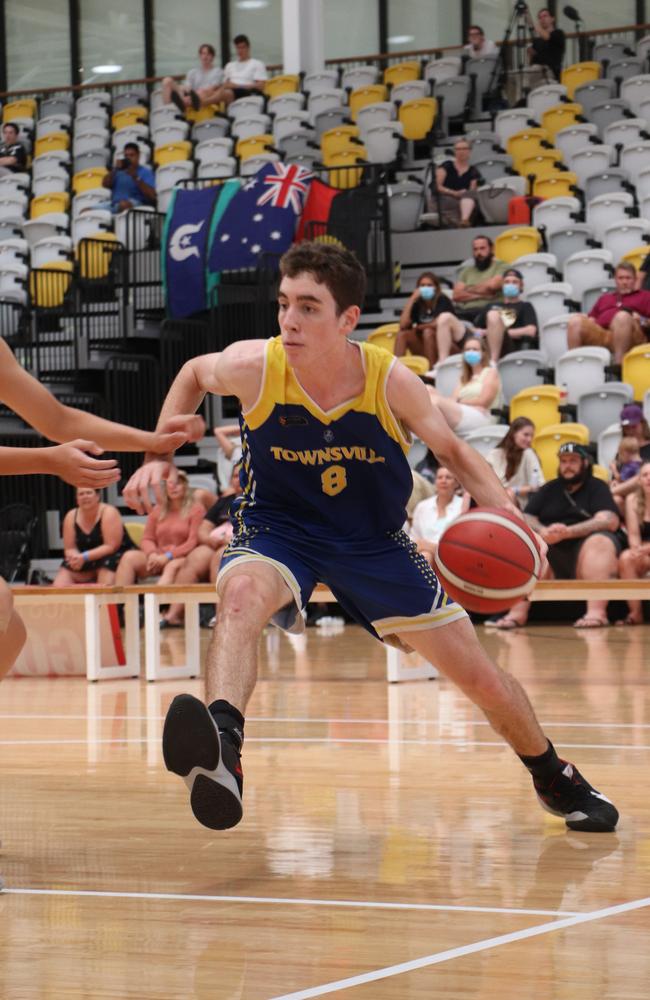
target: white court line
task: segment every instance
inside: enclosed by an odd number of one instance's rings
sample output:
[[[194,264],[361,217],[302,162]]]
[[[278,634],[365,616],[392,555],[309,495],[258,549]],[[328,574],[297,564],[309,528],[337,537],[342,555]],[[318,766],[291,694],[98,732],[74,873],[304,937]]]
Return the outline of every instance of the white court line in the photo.
[[[266,745],[273,744],[352,744],[375,745],[446,746],[461,748],[474,747],[493,747],[504,748],[508,745],[503,740],[485,741],[454,739],[442,739],[438,740],[381,738],[297,737],[246,737],[246,744],[261,743]],[[159,737],[142,737],[140,738],[113,738],[0,740],[0,746],[81,745],[121,745],[159,743]],[[567,743],[555,741],[554,746],[558,749],[570,749],[618,750],[650,751],[650,745]]]
[[[139,900],[189,901],[227,903],[237,903],[281,905],[294,905],[392,910],[497,914],[514,915],[537,915],[562,917],[581,915],[575,911],[558,911],[539,909],[528,909],[391,902],[355,900],[331,900],[299,898],[207,895],[195,894],[105,891],[95,890],[76,890],[5,888],[3,893],[15,895],[60,896],[134,899]]]
[[[499,947],[508,944],[562,930],[577,925],[606,918],[650,906],[650,896],[646,898],[554,921],[495,937],[486,939],[467,945],[432,954],[424,957],[333,982],[272,998],[272,1000],[308,1000],[341,990],[377,981],[428,967],[458,958]]]

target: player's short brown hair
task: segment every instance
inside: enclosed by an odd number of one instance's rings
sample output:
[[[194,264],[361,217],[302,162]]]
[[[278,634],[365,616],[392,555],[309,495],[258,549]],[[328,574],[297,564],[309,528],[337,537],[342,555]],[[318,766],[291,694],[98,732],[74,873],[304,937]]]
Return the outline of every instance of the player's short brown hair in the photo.
[[[321,243],[317,241],[303,241],[292,246],[282,257],[280,263],[280,272],[282,277],[294,278],[303,273],[310,273],[318,283],[324,284],[335,300],[338,316],[352,305],[362,308],[366,289],[366,275],[364,269],[356,256],[348,249],[338,245]]]

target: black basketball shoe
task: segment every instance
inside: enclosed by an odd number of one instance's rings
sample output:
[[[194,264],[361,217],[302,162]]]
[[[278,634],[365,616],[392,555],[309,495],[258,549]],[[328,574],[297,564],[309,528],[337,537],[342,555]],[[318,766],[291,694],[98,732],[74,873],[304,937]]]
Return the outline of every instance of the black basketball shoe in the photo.
[[[564,818],[568,829],[590,832],[611,832],[615,829],[619,816],[617,809],[604,795],[592,787],[570,762],[561,761],[563,767],[554,778],[550,785],[543,787],[534,781],[537,796],[543,808],[554,815]]]
[[[191,695],[183,694],[174,698],[165,719],[162,744],[164,761],[167,769],[181,776],[190,790],[190,804],[196,819],[210,829],[228,829],[240,822],[243,814],[242,801],[243,779],[239,752],[227,733],[220,733],[214,720],[205,704]]]

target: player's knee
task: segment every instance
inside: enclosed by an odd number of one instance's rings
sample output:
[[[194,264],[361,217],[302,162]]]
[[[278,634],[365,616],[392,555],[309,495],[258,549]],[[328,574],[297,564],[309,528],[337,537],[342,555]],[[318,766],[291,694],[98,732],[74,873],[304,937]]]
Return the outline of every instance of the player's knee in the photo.
[[[274,595],[271,586],[254,574],[238,573],[225,579],[220,591],[219,604],[220,616],[242,617],[267,619],[274,609]]]

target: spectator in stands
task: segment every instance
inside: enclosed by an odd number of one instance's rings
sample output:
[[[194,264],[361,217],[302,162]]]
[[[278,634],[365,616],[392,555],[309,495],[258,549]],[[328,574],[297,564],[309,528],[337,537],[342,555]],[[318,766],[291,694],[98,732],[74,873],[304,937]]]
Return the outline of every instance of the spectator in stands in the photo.
[[[2,141],[0,145],[0,176],[5,176],[12,173],[24,171],[26,168],[27,156],[25,148],[19,141],[19,128],[14,122],[6,122],[2,127]]]
[[[154,507],[147,520],[140,548],[125,552],[118,565],[115,583],[119,586],[132,585],[136,580],[149,576],[159,576],[159,584],[172,584],[186,557],[197,545],[199,526],[205,515],[205,508],[195,500],[186,474],[179,470],[177,482],[166,484],[162,502]]]
[[[650,461],[650,428],[645,418],[642,406],[636,403],[628,403],[621,409],[620,420],[622,437],[632,437],[636,439],[639,447],[639,455],[643,462]],[[639,483],[638,474],[618,483],[615,490],[616,502],[618,503],[625,497],[636,489]]]
[[[458,482],[447,467],[440,466],[437,471],[435,481],[435,493],[416,505],[411,528],[411,536],[419,551],[432,566],[437,549],[437,543],[445,528],[454,520],[469,509],[470,499],[469,494],[460,495]]]
[[[198,48],[199,66],[189,71],[183,84],[179,85],[172,77],[164,77],[162,84],[162,90],[163,100],[166,105],[172,102],[184,113],[190,107],[197,111],[201,106],[205,95],[220,85],[223,79],[223,71],[218,67],[214,66],[215,50],[211,44],[204,43]]]
[[[198,544],[186,557],[175,578],[177,584],[192,584],[200,582],[215,582],[223,554],[232,537],[233,530],[229,515],[232,502],[241,491],[239,478],[241,465],[237,463],[233,468],[228,486],[205,514],[198,528]],[[161,622],[161,627],[180,627],[184,622],[184,604],[171,604]]]
[[[533,422],[525,417],[518,417],[513,421],[504,437],[495,448],[488,453],[486,459],[510,494],[512,500],[524,509],[530,495],[538,489],[545,481],[539,460],[532,446],[535,430]]]
[[[127,142],[124,147],[122,158],[116,162],[116,166],[105,175],[102,181],[104,187],[111,189],[112,193],[110,201],[100,203],[94,208],[105,208],[115,213],[143,205],[155,205],[156,201],[155,180],[153,172],[150,168],[140,163],[140,149],[136,142]]]
[[[54,585],[63,587],[95,583],[104,586],[112,586],[115,579],[115,571],[121,556],[128,547],[128,537],[125,533],[119,511],[111,505],[101,502],[101,490],[79,487],[76,491],[77,506],[66,513],[63,523],[64,560],[54,580]]]
[[[407,301],[400,317],[400,328],[395,341],[395,354],[399,357],[405,355],[408,348],[413,354],[424,356],[428,359],[430,366],[434,366],[437,360],[437,340],[436,336],[437,318],[442,313],[454,313],[453,303],[442,291],[440,282],[436,275],[427,271],[418,277],[415,289]]]
[[[472,243],[473,261],[462,266],[453,289],[453,297],[455,313],[442,313],[438,319],[437,332],[439,362],[444,360],[451,354],[453,344],[459,346],[476,319],[483,315],[485,308],[500,298],[503,272],[508,268],[505,263],[494,258],[493,242],[489,237],[481,235],[474,238]]]
[[[558,477],[546,483],[529,497],[525,511],[526,520],[548,544],[549,578],[592,580],[616,578],[618,571],[618,558],[623,548],[623,542],[618,531],[620,521],[616,505],[607,484],[592,476],[591,457],[584,446],[570,442],[560,446]],[[589,629],[607,626],[607,600],[587,601],[586,613],[573,624],[577,629]],[[521,600],[505,615],[494,623],[497,628],[508,630],[524,625],[528,619],[529,601]]]
[[[570,317],[567,329],[567,337],[569,349],[586,345],[605,346],[613,352],[615,364],[620,364],[625,353],[633,346],[645,342],[647,338],[648,321],[650,317],[650,291],[636,289],[636,269],[631,263],[623,262],[616,267],[614,278],[616,289],[601,295],[588,315],[574,314]]]
[[[497,370],[489,364],[488,346],[485,338],[469,334],[464,345],[462,371],[460,381],[451,398],[443,396],[433,388],[428,389],[432,399],[456,434],[462,435],[472,430],[478,429],[492,422],[490,408],[495,405],[500,392],[500,382]]]
[[[536,348],[538,344],[538,326],[537,317],[533,306],[521,298],[523,290],[523,275],[516,268],[509,268],[503,275],[502,293],[503,299],[501,303],[492,306],[485,310],[484,316],[478,319],[476,325],[480,328],[485,327],[487,340],[489,345],[491,361],[495,363],[502,357],[515,351]]]
[[[622,579],[638,579],[646,576],[650,570],[650,462],[643,462],[638,474],[638,487],[625,498],[625,518],[629,548],[622,552],[619,558],[619,574]],[[642,602],[638,600],[628,600],[629,611],[626,617],[616,624],[627,625],[637,625],[643,622]]]
[[[556,19],[548,8],[542,8],[538,11],[536,24],[533,20],[527,7],[526,12],[528,24],[534,36],[529,50],[529,56],[532,64],[549,68],[556,80],[560,79],[565,48],[566,40],[564,32],[556,27]]]
[[[250,52],[250,42],[247,36],[243,34],[238,34],[233,41],[237,54],[237,59],[227,63],[224,69],[224,78],[221,85],[206,91],[201,98],[201,105],[217,103],[223,103],[227,106],[235,100],[256,93],[263,92],[265,82],[268,78],[266,67],[262,61],[252,58]]]
[[[464,46],[464,50],[470,58],[479,58],[496,55],[499,50],[493,41],[486,39],[483,28],[477,25],[470,25],[468,31],[468,43]]]
[[[641,457],[638,439],[633,436],[625,436],[620,442],[615,459],[610,465],[610,488],[620,513],[624,518],[625,508],[625,493],[621,492],[621,487],[630,480],[638,476],[643,461]]]
[[[480,175],[476,168],[470,164],[471,144],[465,137],[457,139],[454,145],[454,158],[444,162],[435,170],[435,185],[431,188],[430,207],[434,210],[438,208],[443,223],[452,226],[469,226],[476,206],[474,193],[478,186]]]

